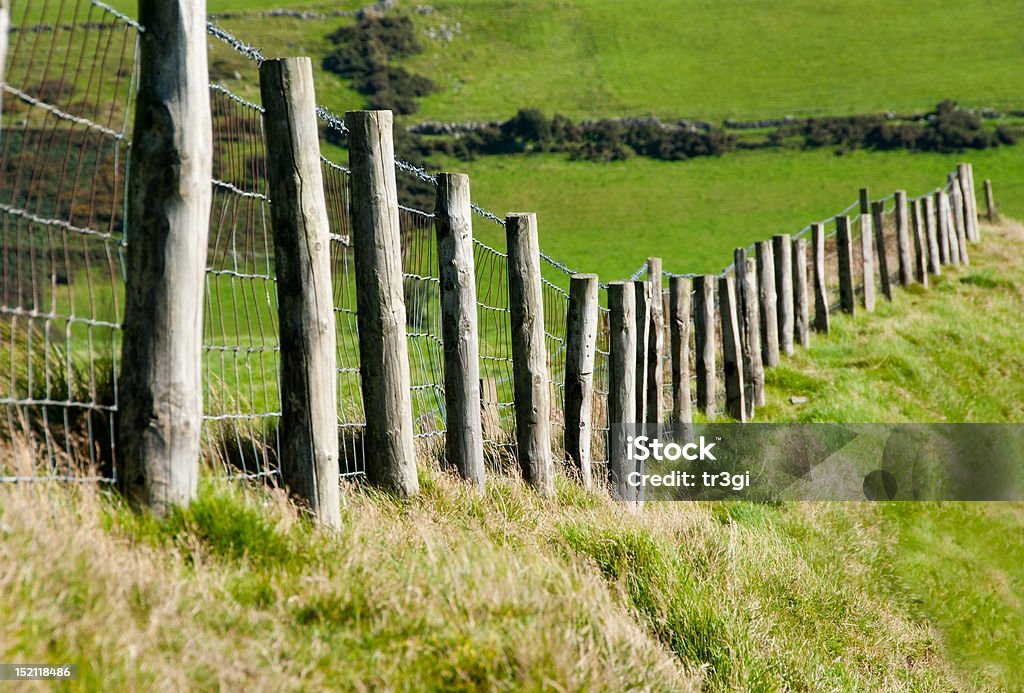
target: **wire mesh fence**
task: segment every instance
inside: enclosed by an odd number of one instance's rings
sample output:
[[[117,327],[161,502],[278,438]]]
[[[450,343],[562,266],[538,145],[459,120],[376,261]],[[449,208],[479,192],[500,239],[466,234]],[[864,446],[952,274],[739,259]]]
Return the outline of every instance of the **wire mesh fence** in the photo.
[[[9,374],[0,387],[0,481],[52,479],[115,481],[118,374],[124,297],[124,251],[132,236],[124,218],[131,117],[142,26],[96,0],[58,0],[17,4],[3,94],[0,149],[0,335]],[[203,323],[204,455],[230,478],[272,478],[278,474],[281,445],[280,352],[273,236],[271,232],[262,109],[251,89],[241,96],[220,82],[210,86],[214,157]],[[338,427],[342,476],[362,475],[365,465],[356,296],[349,217],[349,173],[342,161],[346,131],[343,120],[319,107],[337,336]],[[410,199],[400,199],[402,265],[415,437],[434,452],[446,430],[439,272],[433,214],[412,208]],[[507,256],[503,249],[474,240],[484,439],[489,460],[500,468],[513,462],[515,426]],[[544,254],[542,291],[555,458],[563,458],[568,278],[574,271]],[[592,460],[607,463],[609,334],[606,285],[602,283],[594,373]],[[210,24],[211,61],[216,63],[225,52],[243,58],[231,68],[247,71],[245,83],[255,84],[262,52]],[[434,178],[420,168],[399,159],[396,172],[421,201],[431,194]],[[884,213],[887,265],[894,280],[899,276],[892,195]],[[837,296],[835,221],[829,219],[826,246],[830,296]],[[717,402],[724,401],[724,364],[716,285]],[[861,226],[856,215],[851,221],[853,256],[859,258]],[[666,402],[671,392],[671,356],[666,348],[663,363]],[[484,223],[505,223],[474,203],[474,211]],[[858,289],[863,292],[864,268],[854,261]],[[646,263],[631,278],[646,278]],[[696,372],[691,342],[691,381]],[[718,277],[733,272],[731,263]]]

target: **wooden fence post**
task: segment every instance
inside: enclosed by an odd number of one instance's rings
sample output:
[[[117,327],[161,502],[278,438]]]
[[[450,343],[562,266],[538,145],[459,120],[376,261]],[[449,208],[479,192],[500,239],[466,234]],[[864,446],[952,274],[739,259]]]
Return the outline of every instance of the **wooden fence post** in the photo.
[[[442,173],[437,176],[435,219],[439,273],[446,415],[445,444],[448,464],[480,491],[484,489],[485,479],[480,382],[480,369],[470,184],[469,177],[463,174]]]
[[[998,217],[998,210],[994,198],[991,179],[986,179],[984,182],[984,189],[986,202],[987,216],[988,221],[991,223],[996,221]]]
[[[414,444],[401,244],[392,130],[393,117],[391,111],[351,111],[346,114],[350,168],[352,241],[356,284],[360,370],[366,425],[366,472],[369,480],[404,499],[419,493]]]
[[[608,454],[611,489],[614,498],[621,501],[636,502],[636,490],[627,483],[628,474],[636,470],[636,463],[629,461],[627,427],[637,423],[635,383],[638,375],[636,371],[636,353],[637,349],[635,303],[636,293],[632,282],[611,282],[608,288],[609,320],[609,358],[608,411],[609,431]]]
[[[673,276],[669,282],[672,379],[673,423],[676,427],[677,435],[681,427],[685,442],[693,442],[690,377],[690,338],[692,282],[689,278]]]
[[[735,279],[731,276],[724,276],[719,279],[719,296],[720,318],[722,327],[723,361],[726,392],[726,413],[741,423],[746,423],[745,386],[744,388],[741,336],[738,319],[738,314],[735,290]]]
[[[695,278],[694,324],[697,385],[697,407],[709,418],[713,418],[715,414],[716,377],[715,356],[716,348],[715,317],[714,276],[702,275]]]
[[[536,215],[532,213],[506,215],[506,229],[508,260],[509,299],[511,316],[513,373],[517,442],[517,454],[524,480],[547,496],[554,494],[554,482],[551,449],[550,391],[545,340],[543,303],[539,245]]]
[[[869,192],[867,188],[861,188],[860,194],[861,257],[863,273],[863,306],[867,312],[873,312],[875,308],[874,254],[873,247],[872,219]]]
[[[745,260],[745,270],[744,274],[745,292],[748,300],[744,310],[745,314],[746,331],[749,347],[749,357],[752,363],[751,371],[752,383],[752,397],[747,404],[748,412],[748,420],[753,420],[756,407],[764,406],[766,402],[764,388],[765,377],[762,356],[760,328],[760,309],[757,289],[756,262],[752,257]]]
[[[925,237],[922,204],[920,199],[915,199],[911,206],[915,260],[914,269],[914,275],[917,282],[928,288],[927,261],[927,242]]]
[[[955,267],[960,266],[959,240],[957,234],[952,208],[951,196],[943,190],[940,194],[940,206],[943,223],[945,227],[948,246],[948,251],[949,263]]]
[[[566,458],[576,469],[583,487],[590,489],[592,485],[591,454],[593,384],[596,344],[598,328],[598,276],[593,274],[582,274],[571,277],[567,315],[566,350],[566,366],[564,396],[565,423],[564,444]]]
[[[967,240],[971,242],[978,242],[980,238],[978,223],[977,198],[973,175],[973,166],[968,163],[960,163],[957,167],[957,172],[961,187]]]
[[[793,249],[792,253],[794,270],[793,280],[795,339],[804,348],[808,348],[810,343],[809,324],[809,302],[807,264],[807,243],[805,238],[796,238],[792,240]]]
[[[942,190],[937,189],[933,195],[933,203],[935,207],[935,216],[940,255],[940,263],[947,266],[952,264],[952,255],[950,241],[949,228],[948,199]]]
[[[871,203],[871,209],[879,272],[883,295],[887,301],[892,301],[892,289],[891,278],[888,266],[887,248],[885,237],[884,218],[885,210],[883,201],[877,201]]]
[[[778,309],[775,275],[775,265],[771,241],[761,241],[756,244],[756,258],[760,312],[760,331],[763,365],[767,368],[777,367],[780,359],[779,348]]]
[[[839,286],[840,300],[840,309],[847,314],[853,315],[855,311],[855,298],[853,274],[852,247],[849,218],[845,215],[836,216],[838,267]]]
[[[913,280],[913,260],[911,252],[911,244],[906,191],[901,190],[895,191],[896,224],[900,285],[909,286]]]
[[[793,286],[791,247],[791,237],[787,234],[775,234],[772,239],[772,248],[775,267],[775,278],[777,305],[778,339],[780,351],[788,355],[792,355],[794,351],[793,341],[794,319]]]
[[[485,441],[502,441],[505,436],[502,424],[500,409],[498,405],[498,393],[497,382],[494,377],[482,377],[479,384],[480,392],[480,404],[482,423],[482,428]]]
[[[741,339],[744,386],[744,400],[746,407],[746,417],[748,421],[753,420],[756,406],[762,406],[758,399],[763,396],[763,369],[760,344],[759,310],[757,298],[756,269],[755,260],[747,258],[747,251],[743,248],[735,248],[733,271],[735,280]]]
[[[938,238],[938,227],[936,215],[936,209],[933,197],[928,196],[923,199],[923,205],[925,228],[927,239],[927,259],[928,271],[935,276],[941,274],[941,262]]]
[[[637,333],[636,368],[637,379],[635,387],[637,424],[644,424],[647,420],[648,349],[651,321],[652,303],[648,281],[636,280],[633,283],[635,294],[635,314],[637,322]]]
[[[662,258],[651,256],[648,260],[648,273],[647,282],[649,286],[650,303],[650,317],[648,329],[647,354],[647,367],[645,421],[651,428],[649,435],[659,436],[661,427],[664,422],[663,392],[664,388],[664,336],[665,318],[663,313],[662,286]]]
[[[830,330],[829,304],[827,292],[827,286],[825,242],[824,224],[816,223],[811,226],[812,234],[812,248],[815,303],[815,309],[814,330],[820,333],[828,334]]]
[[[202,412],[202,348],[203,300],[212,191],[212,125],[208,85],[205,3],[182,0],[138,0],[139,20],[147,29],[140,35],[141,49],[127,203],[131,241],[127,247],[125,298],[120,381],[119,484],[130,501],[145,505],[162,516],[174,505],[188,505],[197,492]]]
[[[964,211],[963,192],[958,175],[950,174],[951,190],[951,202],[955,231],[958,247],[961,265],[965,266],[969,266],[969,258],[967,250],[967,246],[968,240],[966,226],[966,217]]]
[[[318,522],[333,528],[340,528],[339,443],[337,424],[337,342],[330,257],[330,232],[322,175],[312,65],[309,57],[264,61],[259,68],[267,167],[267,177],[270,196],[280,333],[281,403],[281,477],[291,492],[306,502]]]

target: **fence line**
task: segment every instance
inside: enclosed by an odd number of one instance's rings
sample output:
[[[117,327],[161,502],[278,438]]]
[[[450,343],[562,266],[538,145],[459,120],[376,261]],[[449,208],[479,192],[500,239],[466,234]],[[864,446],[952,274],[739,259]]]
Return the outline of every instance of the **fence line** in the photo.
[[[4,255],[0,278],[0,338],[11,350],[8,385],[0,391],[0,440],[13,443],[0,459],[0,481],[115,480],[117,396],[124,280],[123,254],[130,239],[124,213],[132,107],[142,26],[97,0],[68,0],[50,31],[30,31],[35,15],[24,6],[21,31],[12,34],[0,146],[0,249]],[[203,322],[204,451],[230,479],[275,479],[279,476],[281,448],[280,342],[262,105],[217,84],[209,84],[214,137],[213,190]],[[438,256],[434,215],[398,201],[414,436],[421,449],[435,451],[446,429]],[[366,474],[365,426],[357,333],[356,287],[351,240],[349,167],[325,154],[320,159],[328,217],[337,360],[340,476]],[[515,458],[515,415],[511,343],[512,325],[507,253],[473,237],[483,434],[488,465],[506,468]],[[554,457],[562,459],[568,306],[567,282],[575,270],[541,252],[541,289]],[[611,325],[607,283],[600,282],[592,418],[592,464],[608,466]],[[837,297],[837,242],[834,216],[825,221],[825,277],[828,296]],[[707,337],[723,345],[719,279],[736,275],[732,263],[712,277],[708,313],[716,318]],[[885,246],[890,274],[898,277],[896,247],[891,232],[896,196],[883,197]],[[209,35],[258,65],[263,52],[210,23]],[[315,109],[325,140],[349,131],[340,117],[319,106]],[[856,259],[861,230],[859,211],[851,220],[855,290],[864,293],[863,264]],[[436,177],[414,164],[396,159],[397,173],[434,186]],[[725,360],[716,358],[714,392],[706,394],[723,408],[726,382]],[[672,351],[667,348],[661,361],[648,367],[665,369],[663,392],[672,396]],[[473,202],[475,216],[504,228],[506,221]],[[695,348],[689,344],[687,373],[696,381]],[[647,280],[647,261],[631,277]],[[706,275],[665,272],[666,277],[692,278]],[[953,194],[957,179],[950,178],[941,190]],[[726,304],[742,321],[748,311]],[[791,236],[797,240],[811,231],[809,224]],[[845,216],[859,207],[859,199],[839,214]],[[654,295],[663,301],[669,294],[663,287]]]

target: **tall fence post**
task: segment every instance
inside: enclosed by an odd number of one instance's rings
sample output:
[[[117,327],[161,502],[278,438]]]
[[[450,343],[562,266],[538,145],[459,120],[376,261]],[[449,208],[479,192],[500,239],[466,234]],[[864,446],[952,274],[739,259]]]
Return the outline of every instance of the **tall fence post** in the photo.
[[[853,315],[855,311],[855,298],[853,274],[852,247],[849,218],[845,215],[836,216],[838,267],[840,302],[840,309],[847,314]]]
[[[778,339],[780,351],[788,355],[792,355],[794,351],[793,342],[794,318],[793,287],[791,247],[791,237],[787,234],[775,234],[772,239],[773,256],[775,265],[775,278],[777,305]]]
[[[863,273],[863,306],[867,312],[874,312],[875,308],[874,252],[873,247],[872,221],[869,192],[867,188],[861,188],[860,195],[861,257]]]
[[[807,244],[805,238],[795,238],[792,242],[793,250],[792,250],[794,273],[793,278],[795,339],[804,348],[809,347],[810,342],[809,319],[809,303],[807,261]]]
[[[479,343],[477,321],[476,285],[471,208],[470,180],[466,174],[442,173],[437,176],[435,219],[439,274],[446,416],[445,444],[448,464],[454,467],[463,478],[482,491],[485,484],[483,429],[481,406]]]
[[[968,163],[960,163],[957,167],[958,177],[960,182],[963,199],[963,205],[967,240],[971,242],[978,242],[980,237],[978,222],[977,200],[972,165]]]
[[[647,349],[647,371],[645,421],[650,427],[651,435],[656,436],[660,435],[660,428],[664,422],[663,392],[664,388],[664,339],[665,317],[663,312],[662,285],[662,258],[651,256],[648,260],[648,273],[647,282],[649,286],[650,302],[650,316]]]
[[[987,218],[990,223],[995,222],[998,217],[998,210],[994,198],[992,183],[990,179],[986,179],[984,182],[984,189],[986,202]]]
[[[571,276],[567,317],[564,407],[565,419],[564,444],[566,458],[575,468],[584,487],[589,489],[592,485],[591,456],[593,382],[598,322],[598,276],[592,273]]]
[[[259,68],[261,96],[264,109],[264,131],[280,327],[281,415],[281,478],[292,493],[304,501],[321,524],[340,528],[339,443],[337,424],[337,342],[330,260],[330,232],[321,166],[312,65],[309,57],[264,61]]]
[[[756,244],[756,258],[759,302],[760,306],[760,330],[763,365],[767,368],[778,367],[780,357],[779,350],[778,311],[775,274],[775,265],[771,241],[761,241]]]
[[[917,282],[928,288],[927,261],[927,243],[925,235],[922,204],[920,199],[915,199],[911,206],[911,211],[913,226],[914,254],[915,261],[914,266],[914,275]]]
[[[812,235],[813,277],[814,281],[815,309],[814,330],[827,335],[830,330],[829,302],[827,292],[827,284],[825,242],[825,230],[823,224],[816,223],[811,226]]]
[[[952,264],[952,256],[948,221],[949,217],[948,210],[948,198],[943,191],[937,189],[933,195],[933,203],[935,207],[935,212],[936,224],[940,255],[940,263],[947,266]]]
[[[927,239],[927,247],[928,271],[935,276],[941,274],[941,264],[940,251],[938,237],[938,224],[937,220],[935,202],[932,196],[924,197],[923,205],[925,228]]]
[[[681,428],[685,442],[692,442],[693,436],[690,378],[690,338],[692,281],[688,278],[672,276],[669,281],[672,378],[673,423],[677,434]]]
[[[719,296],[720,318],[722,327],[723,361],[726,395],[726,411],[728,415],[742,423],[746,422],[745,390],[743,376],[742,348],[735,291],[735,279],[731,276],[724,276],[719,279]]]
[[[749,357],[752,363],[750,371],[752,379],[752,388],[748,388],[752,393],[751,400],[747,402],[748,420],[753,420],[756,407],[764,406],[766,402],[764,388],[765,373],[762,358],[760,327],[760,307],[758,298],[756,268],[756,261],[752,258],[747,258],[745,262],[744,279],[746,295],[748,300],[744,309],[746,326],[745,328],[749,346]]]
[[[366,471],[369,481],[401,497],[411,497],[419,493],[414,444],[401,244],[392,130],[393,118],[391,111],[353,111],[346,113],[350,167],[352,240],[356,283],[360,371],[366,423]]]
[[[630,462],[626,427],[637,422],[635,384],[637,379],[636,364],[636,352],[638,345],[636,336],[635,289],[632,282],[611,282],[608,288],[609,320],[609,361],[608,414],[609,430],[608,453],[610,481],[612,494],[618,500],[636,503],[636,489],[628,484],[628,475],[635,470],[635,463]]]
[[[550,392],[548,375],[539,245],[536,215],[532,213],[507,214],[506,229],[508,261],[509,300],[511,317],[513,374],[517,441],[517,455],[523,476],[527,483],[549,496],[554,494],[554,484],[551,448]]]
[[[883,201],[876,201],[871,204],[872,221],[878,262],[879,274],[883,295],[887,301],[892,302],[892,285],[890,272],[888,266],[887,247],[885,235],[885,209]]]
[[[961,265],[965,266],[969,266],[969,258],[967,250],[967,246],[968,240],[966,226],[966,219],[964,211],[963,192],[958,175],[950,174],[951,192],[951,202],[954,226],[958,247]]]
[[[747,258],[747,251],[743,248],[735,248],[733,271],[735,279],[741,339],[744,386],[744,398],[747,420],[753,420],[756,406],[760,406],[759,397],[763,396],[763,369],[760,345],[759,310],[757,298],[756,271],[755,260]],[[747,273],[749,264],[751,271]]]
[[[648,348],[651,326],[652,303],[649,283],[642,280],[635,280],[633,284],[635,293],[635,314],[637,322],[636,379],[635,393],[637,400],[635,411],[638,425],[647,422],[648,354]]]
[[[959,241],[952,209],[952,203],[951,196],[944,191],[940,191],[940,208],[943,221],[945,227],[948,246],[949,263],[955,267],[960,265]]]
[[[899,265],[899,277],[901,286],[909,286],[913,281],[913,260],[911,249],[910,233],[906,192],[902,190],[896,190],[895,195],[896,229]]]
[[[710,419],[715,415],[716,376],[715,357],[716,346],[715,331],[715,313],[714,276],[702,275],[695,278],[694,328],[697,384],[697,407]]]
[[[188,505],[197,492],[202,412],[202,344],[203,298],[212,192],[212,124],[208,83],[205,3],[182,0],[139,0],[139,20],[147,29],[140,36],[141,52],[127,200],[130,241],[127,246],[124,316],[120,380],[119,485],[131,502],[145,504],[158,514],[165,514],[174,505]]]

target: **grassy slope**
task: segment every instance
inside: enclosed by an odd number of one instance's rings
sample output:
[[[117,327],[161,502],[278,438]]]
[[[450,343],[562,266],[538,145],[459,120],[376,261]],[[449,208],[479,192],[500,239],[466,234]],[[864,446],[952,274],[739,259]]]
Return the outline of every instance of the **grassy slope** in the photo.
[[[165,686],[416,688],[622,688],[686,689],[702,679],[706,689],[1008,690],[1020,682],[1019,640],[1024,631],[1023,506],[1019,504],[651,504],[637,517],[560,479],[557,500],[546,502],[506,477],[494,476],[483,499],[429,466],[422,471],[423,497],[401,506],[368,491],[346,488],[342,535],[330,538],[315,533],[276,497],[207,480],[199,501],[189,512],[160,523],[134,516],[109,497],[40,486],[0,488],[0,612],[0,659],[7,661],[78,661],[89,689]],[[770,374],[770,401],[810,394],[806,410],[779,404],[761,412],[771,419],[1020,421],[1022,332],[1024,231],[1005,226],[974,250],[973,265],[927,293],[903,292],[874,319],[836,317],[834,333]],[[912,405],[930,396],[934,405]]]

